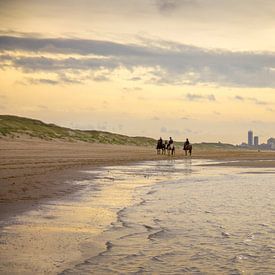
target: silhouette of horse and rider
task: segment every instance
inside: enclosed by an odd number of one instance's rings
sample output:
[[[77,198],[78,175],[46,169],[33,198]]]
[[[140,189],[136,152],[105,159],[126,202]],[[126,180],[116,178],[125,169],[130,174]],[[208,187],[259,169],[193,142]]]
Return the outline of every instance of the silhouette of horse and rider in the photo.
[[[172,138],[170,136],[168,143],[167,141],[163,142],[162,138],[160,137],[159,141],[158,139],[156,150],[157,148],[157,154],[165,154],[167,153],[169,155],[174,155],[175,153],[175,148],[174,143]]]
[[[186,140],[184,143],[183,150],[185,151],[185,155],[187,156],[187,152],[189,152],[190,157],[192,153],[192,146],[189,141],[187,137]]]
[[[169,141],[167,142],[165,139],[164,143],[161,137],[160,138],[157,143],[156,150],[157,148],[157,154],[162,154],[175,155],[175,148],[174,143],[172,137],[169,137]],[[185,142],[184,141],[183,149],[185,152],[185,156],[189,152],[190,157],[192,153],[192,146],[187,138]]]

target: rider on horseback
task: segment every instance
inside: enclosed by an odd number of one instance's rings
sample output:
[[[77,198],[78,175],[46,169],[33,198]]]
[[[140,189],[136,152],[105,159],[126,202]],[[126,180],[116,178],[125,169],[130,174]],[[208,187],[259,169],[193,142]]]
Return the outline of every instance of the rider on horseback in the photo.
[[[157,151],[159,155],[160,151],[158,150],[162,150],[163,146],[163,141],[161,137],[160,138],[159,140],[158,140],[156,148],[158,151]]]
[[[160,138],[158,141],[158,148],[160,148],[161,150],[163,143],[163,141],[161,137]]]
[[[166,148],[168,152],[168,155],[174,155],[175,153],[175,147],[173,143],[173,140],[170,136],[169,139],[168,144]]]
[[[190,143],[187,137],[186,140],[184,143],[184,149],[185,151]]]
[[[173,140],[170,136],[168,144],[171,146],[173,144]]]

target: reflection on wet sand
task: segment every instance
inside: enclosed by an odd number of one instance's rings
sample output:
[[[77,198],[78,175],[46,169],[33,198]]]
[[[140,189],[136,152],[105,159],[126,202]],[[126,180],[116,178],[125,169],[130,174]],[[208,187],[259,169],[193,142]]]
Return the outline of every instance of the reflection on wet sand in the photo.
[[[244,272],[251,273],[271,274],[275,269],[274,258],[275,254],[275,207],[274,198],[275,192],[272,174],[267,170],[259,168],[202,167],[207,161],[186,159],[177,161],[158,161],[145,162],[137,165],[110,167],[90,173],[95,173],[95,180],[83,182],[86,188],[62,201],[51,202],[12,220],[4,221],[0,236],[1,246],[1,256],[0,271],[4,273],[58,273],[67,274],[146,273],[178,274],[184,272],[224,273],[237,274]]]

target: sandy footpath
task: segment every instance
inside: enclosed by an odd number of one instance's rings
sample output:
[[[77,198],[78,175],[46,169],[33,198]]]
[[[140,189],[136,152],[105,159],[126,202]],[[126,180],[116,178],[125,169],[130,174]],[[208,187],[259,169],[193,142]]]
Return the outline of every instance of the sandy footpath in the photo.
[[[46,141],[35,139],[22,139],[8,140],[0,139],[0,218],[13,212],[24,208],[24,206],[45,199],[55,198],[66,194],[72,192],[77,188],[81,188],[81,186],[71,184],[72,180],[81,180],[90,178],[93,176],[81,171],[95,167],[124,164],[141,161],[162,159],[169,157],[156,154],[155,148],[145,147],[113,145],[84,143],[80,142],[75,143],[56,141]],[[197,151],[195,150],[192,157],[217,160],[234,161],[223,165],[275,167],[275,152],[239,151]],[[177,150],[176,158],[184,158],[182,150]]]

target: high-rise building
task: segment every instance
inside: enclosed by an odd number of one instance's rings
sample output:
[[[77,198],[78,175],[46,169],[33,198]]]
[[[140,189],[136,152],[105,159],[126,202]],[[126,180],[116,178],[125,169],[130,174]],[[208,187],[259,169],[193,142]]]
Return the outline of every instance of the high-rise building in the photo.
[[[259,144],[259,137],[258,136],[254,136],[254,146],[258,146]]]
[[[267,141],[267,143],[269,147],[269,148],[274,150],[275,148],[275,138],[269,138]]]
[[[253,131],[249,130],[248,133],[248,145],[252,146],[253,144]]]

